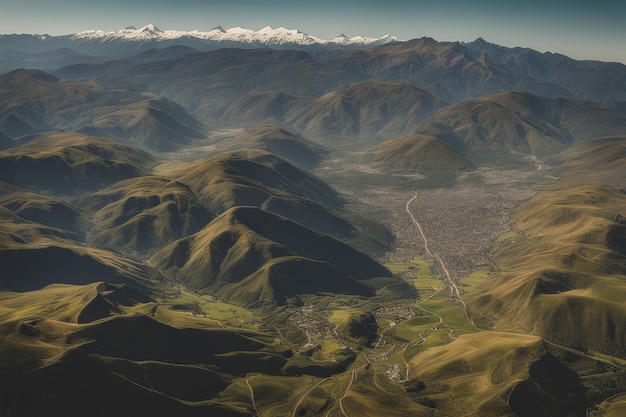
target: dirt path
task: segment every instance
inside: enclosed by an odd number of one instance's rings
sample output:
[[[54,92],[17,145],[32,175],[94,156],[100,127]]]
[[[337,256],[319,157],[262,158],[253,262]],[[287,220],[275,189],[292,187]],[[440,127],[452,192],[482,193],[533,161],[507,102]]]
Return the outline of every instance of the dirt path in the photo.
[[[319,381],[314,385],[306,392],[302,395],[296,404],[293,410],[292,417],[296,417],[296,413],[298,408],[304,399],[309,394],[318,386],[324,382],[330,379],[331,378],[325,378]]]
[[[260,415],[255,403],[254,392],[252,387],[249,382],[249,380],[253,377],[250,377],[246,378],[245,382],[250,392],[250,395],[253,408],[255,412],[255,415],[258,416]]]

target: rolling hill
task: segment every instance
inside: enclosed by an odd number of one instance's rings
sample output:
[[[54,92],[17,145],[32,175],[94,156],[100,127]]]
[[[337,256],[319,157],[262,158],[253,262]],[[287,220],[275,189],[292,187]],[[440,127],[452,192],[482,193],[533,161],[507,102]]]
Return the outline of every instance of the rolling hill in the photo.
[[[466,157],[483,161],[493,158],[495,152],[503,157],[507,155],[534,156],[541,159],[551,156],[568,147],[576,140],[588,140],[623,133],[626,128],[626,120],[623,116],[593,104],[574,100],[545,98],[526,93],[509,92],[484,97],[448,106],[427,119],[417,128],[416,132],[437,137],[458,148],[464,147],[463,152]]]
[[[617,189],[626,189],[626,136],[610,136],[591,141],[578,144],[563,152],[556,157],[556,173],[559,177],[559,187],[571,187],[583,184],[605,186]]]
[[[181,413],[188,415],[250,416],[245,407],[211,400],[226,388],[235,377],[248,368],[270,373],[278,373],[286,360],[282,346],[273,345],[269,334],[239,329],[209,328],[177,328],[157,321],[148,315],[134,313],[133,309],[158,305],[151,297],[129,287],[102,283],[94,283],[86,286],[53,285],[36,291],[20,293],[3,292],[0,298],[0,332],[2,336],[0,368],[5,376],[11,378],[12,384],[0,393],[0,404],[3,409],[13,409],[19,415],[42,412],[56,414],[75,413],[99,403],[95,416],[113,413],[125,415],[130,412],[150,412],[155,415]],[[51,380],[57,381],[51,392],[49,384]],[[102,403],[102,396],[109,397]]]

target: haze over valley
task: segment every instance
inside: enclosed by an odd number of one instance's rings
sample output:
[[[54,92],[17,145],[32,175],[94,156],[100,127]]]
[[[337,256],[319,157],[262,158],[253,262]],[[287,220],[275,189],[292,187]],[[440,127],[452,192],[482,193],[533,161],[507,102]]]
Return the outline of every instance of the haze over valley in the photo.
[[[346,417],[365,416],[621,416],[626,404],[626,66],[617,62],[574,59],[562,54],[500,45],[484,41],[439,41],[427,36],[404,41],[392,35],[322,38],[287,28],[187,30],[163,30],[152,24],[137,28],[81,31],[71,35],[0,35],[0,369],[0,415],[305,416]]]

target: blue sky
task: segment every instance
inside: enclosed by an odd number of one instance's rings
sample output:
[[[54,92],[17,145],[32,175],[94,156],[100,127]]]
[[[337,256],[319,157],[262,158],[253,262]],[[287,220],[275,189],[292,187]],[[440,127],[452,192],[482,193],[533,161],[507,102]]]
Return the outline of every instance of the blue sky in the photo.
[[[117,30],[132,25],[139,27],[152,23],[163,29],[198,30],[206,31],[220,25],[226,28],[240,26],[256,30],[265,26],[294,28],[324,38],[331,38],[343,32],[347,35],[381,36],[391,34],[403,40],[428,36],[440,41],[471,41],[480,36],[491,42],[507,46],[522,46],[544,51],[559,52],[577,59],[593,59],[626,62],[626,0],[599,0],[579,2],[571,0],[515,0],[412,0],[333,0],[286,1],[280,0],[234,0],[224,1],[200,0],[0,0],[0,33],[12,33],[67,34],[89,29]]]

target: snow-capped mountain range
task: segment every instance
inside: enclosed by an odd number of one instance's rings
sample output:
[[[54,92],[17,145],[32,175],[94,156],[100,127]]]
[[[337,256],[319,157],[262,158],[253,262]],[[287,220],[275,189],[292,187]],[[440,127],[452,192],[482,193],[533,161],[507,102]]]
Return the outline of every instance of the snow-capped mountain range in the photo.
[[[331,40],[327,40],[310,35],[295,29],[288,29],[281,27],[275,29],[269,26],[256,31],[240,27],[224,29],[220,26],[207,32],[197,31],[160,30],[153,23],[139,29],[132,27],[117,31],[88,30],[71,35],[74,41],[98,41],[103,43],[117,41],[139,42],[162,41],[171,41],[181,39],[196,39],[202,41],[209,41],[222,43],[227,42],[273,46],[286,45],[296,45],[311,46],[316,45],[339,46],[374,46],[399,41],[395,36],[385,35],[379,38],[357,36],[350,38],[342,34]]]

